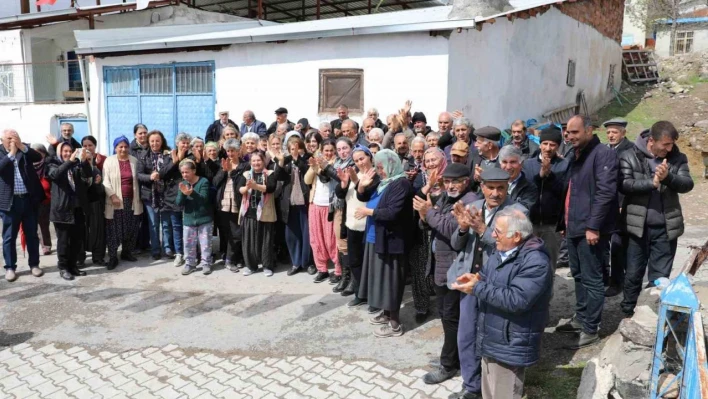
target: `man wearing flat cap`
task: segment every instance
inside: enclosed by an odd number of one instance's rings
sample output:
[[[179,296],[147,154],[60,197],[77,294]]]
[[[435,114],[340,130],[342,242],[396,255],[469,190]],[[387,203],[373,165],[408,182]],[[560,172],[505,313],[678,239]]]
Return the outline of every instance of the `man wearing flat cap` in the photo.
[[[456,203],[453,207],[453,214],[456,218],[458,227],[453,233],[450,240],[451,248],[459,253],[447,273],[448,288],[453,289],[452,284],[465,273],[477,273],[496,248],[496,241],[492,235],[495,218],[499,211],[510,208],[519,210],[528,216],[528,210],[520,204],[515,203],[508,197],[509,173],[497,167],[488,167],[481,172],[481,191],[484,198],[470,204]],[[476,335],[477,301],[474,296],[461,293],[458,338],[458,347],[463,383],[463,391],[459,392],[458,397],[468,399],[481,398],[481,359],[476,349]]]
[[[499,163],[498,156],[500,148],[499,144],[501,137],[501,131],[494,127],[486,126],[475,130],[475,140],[474,145],[477,150],[472,152],[473,162],[472,172],[474,176],[474,180],[473,185],[477,185],[482,181],[481,176],[482,171],[490,167],[499,167]]]
[[[563,194],[565,174],[568,168],[568,161],[560,157],[557,152],[562,140],[561,130],[554,124],[540,131],[540,147],[523,165],[524,176],[538,188],[538,197],[536,202],[530,210],[530,215],[534,230],[534,234],[543,240],[549,253],[552,269],[555,270],[561,243],[560,234],[556,231],[560,210],[563,205]]]
[[[460,368],[460,362],[457,341],[460,312],[460,292],[449,288],[447,284],[447,273],[458,253],[451,247],[450,239],[453,233],[458,227],[456,218],[451,212],[455,203],[460,202],[467,205],[481,198],[479,195],[469,190],[470,170],[465,164],[453,163],[446,167],[442,176],[444,191],[433,203],[419,196],[414,197],[413,207],[418,211],[422,222],[428,225],[432,233],[434,262],[429,263],[434,267],[433,273],[438,311],[443,325],[444,339],[440,357],[440,364],[436,369],[423,376],[423,381],[428,384],[437,384],[454,377]]]
[[[626,235],[622,232],[624,229],[620,223],[620,219],[617,217],[617,231],[612,235],[606,259],[605,273],[606,273],[609,285],[605,292],[605,297],[613,297],[621,293],[624,279],[624,272],[626,268],[626,255],[625,248],[627,245]],[[608,147],[616,151],[618,158],[624,152],[634,148],[634,144],[626,138],[626,127],[628,123],[624,118],[614,118],[602,123],[606,130],[608,142]],[[620,205],[619,213],[624,196],[620,191],[618,194],[618,202]]]
[[[288,131],[294,130],[295,124],[288,120],[288,111],[285,107],[281,107],[275,110],[276,119],[269,127],[267,131],[267,135],[269,135],[276,132],[278,125],[282,124],[287,123],[288,127]]]
[[[567,131],[568,120],[564,121],[557,125],[561,130],[562,137],[562,141],[560,146],[558,150],[559,155],[560,155],[564,158],[568,158],[573,151],[573,147],[571,142],[569,141]]]
[[[219,114],[219,118],[210,125],[207,130],[205,134],[205,141],[207,142],[211,141],[218,142],[221,137],[221,133],[224,128],[230,125],[237,127],[236,123],[229,118],[229,111],[220,111]]]

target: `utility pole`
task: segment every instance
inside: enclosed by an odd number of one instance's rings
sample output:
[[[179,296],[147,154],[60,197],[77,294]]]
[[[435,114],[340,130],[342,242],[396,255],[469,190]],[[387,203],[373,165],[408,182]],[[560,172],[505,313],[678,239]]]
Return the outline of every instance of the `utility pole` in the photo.
[[[30,12],[30,0],[20,0],[21,6],[21,14],[29,14]]]

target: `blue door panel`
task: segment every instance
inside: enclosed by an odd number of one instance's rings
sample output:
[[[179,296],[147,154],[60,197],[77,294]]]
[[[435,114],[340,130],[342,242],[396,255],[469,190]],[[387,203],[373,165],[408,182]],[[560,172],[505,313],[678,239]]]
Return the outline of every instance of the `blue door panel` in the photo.
[[[193,136],[203,137],[208,126],[213,122],[215,106],[213,62],[199,62],[167,65],[147,65],[112,67],[104,67],[104,79],[106,98],[107,147],[112,154],[112,141],[119,136],[124,135],[132,140],[133,126],[137,123],[144,123],[149,130],[160,130],[164,135],[169,146],[174,148],[174,138],[178,132],[186,132]],[[156,69],[172,74],[165,77],[165,72],[161,72],[157,78],[152,71]],[[143,84],[142,75],[150,79]]]
[[[73,138],[77,140],[80,144],[82,139],[82,138],[89,135],[89,132],[87,120],[84,118],[61,118],[57,121],[60,127],[62,123],[69,123],[73,125],[74,129],[74,133]]]
[[[108,144],[106,152],[112,155],[113,151],[112,143],[119,136],[124,135],[132,141],[133,135],[133,128],[139,119],[139,114],[138,97],[108,97],[106,103],[107,112],[108,138]]]
[[[178,132],[185,132],[194,137],[196,136],[204,138],[207,128],[214,121],[214,103],[212,95],[177,95],[177,122]]]
[[[162,132],[166,139],[169,146],[173,147],[175,135],[174,123],[175,117],[175,100],[173,96],[141,96],[140,106],[141,106],[142,123],[148,127],[149,131],[158,130]]]

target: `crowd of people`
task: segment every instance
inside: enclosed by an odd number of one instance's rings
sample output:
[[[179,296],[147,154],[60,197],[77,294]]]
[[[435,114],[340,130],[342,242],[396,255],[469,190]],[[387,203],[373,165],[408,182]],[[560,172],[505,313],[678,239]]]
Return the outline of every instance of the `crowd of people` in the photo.
[[[547,124],[534,130],[518,119],[505,132],[490,126],[477,128],[459,112],[439,114],[437,132],[428,126],[426,116],[409,103],[382,122],[376,109],[369,110],[361,125],[350,119],[346,105],[338,107],[338,119],[311,128],[307,119],[289,122],[286,108],[276,109],[276,120],[268,127],[247,110],[239,127],[224,111],[207,130],[204,139],[180,132],[170,144],[160,131],[135,124],[132,141],[123,135],[112,142],[112,156],[97,153],[95,137],[87,136],[76,142],[71,124],[62,124],[60,137],[47,136],[48,145],[23,143],[17,131],[5,128],[0,149],[0,214],[3,224],[3,252],[7,282],[16,280],[16,238],[21,225],[26,241],[31,274],[40,278],[39,250],[51,254],[50,221],[56,232],[59,275],[68,281],[85,274],[86,252],[91,254],[93,264],[115,269],[121,261],[134,262],[143,250],[155,260],[169,257],[185,276],[197,271],[210,275],[216,261],[224,261],[225,270],[245,276],[261,271],[271,277],[279,262],[290,264],[287,276],[308,272],[316,283],[328,282],[335,293],[352,297],[347,307],[367,306],[376,337],[398,337],[404,333],[400,312],[405,286],[411,284],[416,323],[425,321],[434,296],[445,335],[439,361],[422,380],[435,385],[461,373],[464,387],[452,398],[522,398],[525,368],[540,360],[540,341],[547,321],[556,267],[568,267],[575,283],[576,305],[574,317],[555,331],[574,334],[571,350],[596,343],[605,297],[623,294],[621,312],[632,315],[648,267],[648,285],[670,274],[678,238],[684,231],[679,195],[693,189],[686,158],[675,144],[679,134],[671,123],[663,121],[640,133],[633,144],[625,137],[627,122],[616,118],[604,123],[609,143],[602,144],[589,117],[578,115],[561,124]],[[212,253],[212,237],[219,239],[218,252]]]

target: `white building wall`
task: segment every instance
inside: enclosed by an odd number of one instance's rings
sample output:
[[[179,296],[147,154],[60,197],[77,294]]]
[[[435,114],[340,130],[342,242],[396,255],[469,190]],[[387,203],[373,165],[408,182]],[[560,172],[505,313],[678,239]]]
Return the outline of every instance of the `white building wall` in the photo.
[[[59,118],[80,116],[85,118],[85,106],[82,102],[78,104],[22,104],[4,105],[0,104],[0,119],[1,123],[0,128],[12,128],[17,130],[23,142],[33,143],[38,142],[47,145],[46,138],[48,134],[58,134],[58,124],[57,122]]]
[[[232,46],[222,51],[207,51],[97,58],[90,66],[91,104],[94,133],[100,135],[99,142],[105,145],[106,125],[103,66],[112,66],[207,61],[214,61],[216,68],[216,110],[230,110],[232,120],[240,123],[243,110],[252,109],[258,119],[268,124],[275,120],[274,109],[283,106],[289,110],[289,119],[294,122],[305,116],[313,127],[321,121],[334,119],[336,115],[318,114],[319,94],[319,70],[327,68],[356,68],[364,70],[364,108],[377,107],[383,120],[387,114],[397,112],[409,98],[413,103],[413,111],[424,111],[431,126],[436,127],[437,114],[447,108],[448,40],[441,36],[432,37],[427,33],[415,33],[289,41],[285,43],[263,43]],[[362,115],[351,113],[352,119],[362,122]],[[204,126],[204,132],[195,132],[203,136],[208,126]],[[125,132],[129,137],[133,132]]]
[[[708,50],[708,24],[693,27],[689,25],[679,27],[679,31],[693,31],[694,35],[693,46],[693,52],[699,52]],[[657,32],[656,46],[655,50],[656,54],[662,57],[668,57],[670,53],[670,31],[668,30]]]
[[[621,47],[592,28],[563,14],[554,7],[547,12],[534,18],[511,22],[501,17],[493,24],[485,23],[481,32],[474,30],[464,30],[459,33],[453,32],[450,41],[450,62],[448,104],[449,109],[460,109],[478,126],[492,125],[501,128],[507,128],[513,120],[535,118],[541,121],[542,114],[565,105],[575,103],[578,91],[583,89],[590,113],[596,110],[613,96],[607,89],[610,64],[615,64],[614,85],[619,88],[621,77]],[[567,87],[566,80],[569,59],[576,60],[575,87]]]

